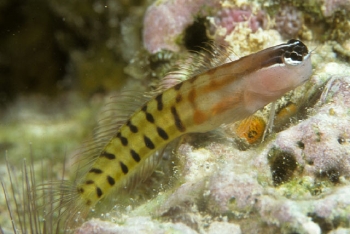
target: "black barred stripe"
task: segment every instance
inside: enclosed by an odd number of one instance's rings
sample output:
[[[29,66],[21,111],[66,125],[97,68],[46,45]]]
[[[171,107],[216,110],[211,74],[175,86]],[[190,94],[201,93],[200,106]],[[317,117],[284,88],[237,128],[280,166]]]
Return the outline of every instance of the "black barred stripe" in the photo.
[[[117,137],[122,141],[120,142],[124,145],[122,146],[127,146],[128,145],[128,141],[127,138],[123,137],[119,131],[116,136]]]
[[[128,121],[127,122],[127,126],[129,126],[131,132],[136,133],[138,132],[138,129],[135,125],[131,124],[130,120]]]
[[[89,172],[92,173],[101,174],[103,171],[99,169],[95,168],[92,168],[92,170],[91,168]]]
[[[146,146],[150,149],[154,149],[155,148],[154,144],[151,140],[151,139],[146,136],[144,136],[144,141]]]
[[[115,180],[110,176],[107,176],[107,180],[110,185],[113,186],[115,184]]]
[[[120,165],[122,170],[124,174],[127,174],[128,172],[128,168],[124,163],[120,162]]]
[[[131,148],[130,152],[133,159],[137,162],[139,162],[141,159],[138,153],[137,153],[133,150]]]
[[[108,159],[112,160],[116,158],[114,154],[106,152],[107,151],[105,151],[101,153],[101,157],[106,157]]]
[[[121,136],[120,138],[121,142],[123,145],[123,146],[127,146],[128,144],[128,142],[127,138]]]
[[[173,105],[171,108],[171,112],[174,118],[175,124],[177,128],[180,132],[184,132],[186,130],[179,116],[175,107]]]
[[[96,187],[96,192],[98,197],[100,198],[103,194],[102,190],[98,187]]]
[[[154,116],[153,118],[152,114],[146,112],[146,117],[147,121],[151,122],[149,123],[154,123]]]
[[[157,102],[157,107],[158,111],[161,111],[163,109],[162,94],[162,93],[158,95],[155,99]]]
[[[158,127],[157,126],[157,131],[159,136],[165,140],[167,140],[169,138],[168,135],[162,128]]]
[[[154,117],[151,115],[153,114],[147,113],[147,105],[144,105],[141,110],[144,112],[145,112],[147,121],[151,123],[154,123]]]
[[[88,185],[90,184],[94,184],[94,181],[93,180],[89,180],[84,183]]]

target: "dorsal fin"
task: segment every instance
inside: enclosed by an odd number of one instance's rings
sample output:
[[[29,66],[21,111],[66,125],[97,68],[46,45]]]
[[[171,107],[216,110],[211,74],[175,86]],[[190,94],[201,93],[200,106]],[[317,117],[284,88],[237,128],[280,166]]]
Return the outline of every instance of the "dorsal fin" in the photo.
[[[130,117],[130,116],[146,102],[150,99],[151,95],[143,92],[135,91],[122,91],[121,93],[109,97],[106,103],[101,110],[98,115],[97,125],[94,129],[92,139],[85,141],[74,156],[77,157],[76,164],[78,164],[78,168],[75,177],[79,180],[89,169],[101,152],[103,148],[112,138],[117,133],[119,129]]]
[[[175,67],[169,71],[165,77],[161,79],[159,86],[154,93],[159,93],[177,84],[209,70],[225,63],[232,61],[230,56],[235,53],[228,46],[217,44],[213,42],[208,42],[205,47],[201,47],[201,51],[189,51],[190,54],[179,60],[179,61]]]
[[[193,52],[193,56],[191,56],[192,61],[190,65],[186,65],[186,63],[182,64],[184,65],[182,66],[190,66],[186,69],[189,71],[188,76],[189,78],[205,72],[211,69],[228,62],[230,61],[230,56],[233,52],[230,48],[224,45],[216,44],[213,42],[209,42],[211,43],[206,43],[206,47],[201,47],[201,50],[199,52],[195,51]]]

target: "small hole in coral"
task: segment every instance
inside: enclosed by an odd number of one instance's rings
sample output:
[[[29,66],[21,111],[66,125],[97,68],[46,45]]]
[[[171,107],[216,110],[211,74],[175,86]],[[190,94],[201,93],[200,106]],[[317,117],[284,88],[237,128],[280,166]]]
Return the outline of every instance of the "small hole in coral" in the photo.
[[[207,35],[206,24],[207,20],[204,18],[197,18],[192,25],[188,26],[185,30],[183,42],[185,46],[188,50],[196,51],[200,51],[204,48],[211,49],[209,48],[208,48],[210,40]]]
[[[344,144],[346,141],[343,137],[339,137],[338,140],[339,145],[340,144]]]
[[[236,198],[233,196],[229,199],[229,203],[232,204],[236,202]]]
[[[327,233],[336,228],[337,228],[337,225],[322,217],[321,217],[314,213],[308,213],[307,216],[311,217],[312,221],[318,224],[320,227],[322,231],[322,233]]]
[[[297,144],[297,145],[300,149],[304,149],[305,147],[304,143],[302,141],[298,141]]]
[[[297,166],[297,162],[293,154],[287,152],[276,150],[272,150],[272,152],[268,155],[270,155],[269,160],[272,176],[273,182],[275,186],[278,186],[285,182],[287,182],[292,179],[294,171],[296,170]]]
[[[323,191],[322,189],[322,185],[319,183],[315,183],[313,187],[312,187],[310,191],[311,193],[311,195],[316,196],[320,195]]]
[[[340,173],[338,169],[334,168],[324,171],[322,171],[319,175],[319,177],[323,178],[327,178],[333,183],[339,183],[339,181]]]

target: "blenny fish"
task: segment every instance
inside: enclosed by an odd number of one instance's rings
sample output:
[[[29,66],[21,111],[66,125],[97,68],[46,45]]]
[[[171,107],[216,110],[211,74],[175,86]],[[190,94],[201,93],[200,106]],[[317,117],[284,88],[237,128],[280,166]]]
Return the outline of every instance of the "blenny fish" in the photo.
[[[306,45],[298,40],[292,39],[286,43],[271,47],[236,60],[212,67],[190,77],[159,93],[145,103],[131,115],[119,127],[111,126],[109,130],[113,135],[94,157],[87,171],[70,190],[69,194],[62,194],[63,205],[71,204],[74,208],[68,213],[80,212],[88,210],[113,190],[120,189],[124,186],[139,180],[145,179],[145,167],[158,162],[153,158],[158,157],[159,151],[175,139],[187,133],[206,132],[214,129],[223,124],[244,119],[271,102],[275,101],[289,91],[304,83],[312,75],[311,55]]]

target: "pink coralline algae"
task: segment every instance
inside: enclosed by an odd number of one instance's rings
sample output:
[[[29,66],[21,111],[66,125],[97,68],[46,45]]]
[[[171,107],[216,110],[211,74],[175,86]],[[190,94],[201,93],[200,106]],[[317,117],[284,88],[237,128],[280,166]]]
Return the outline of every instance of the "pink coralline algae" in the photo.
[[[341,177],[350,178],[350,128],[343,126],[349,126],[350,122],[349,110],[350,106],[350,77],[346,77],[333,80],[328,96],[332,99],[320,108],[315,115],[295,126],[279,134],[276,139],[274,147],[294,155],[296,162],[303,167],[303,175],[318,178],[325,178],[337,183]]]
[[[234,207],[235,210],[243,211],[244,210],[250,210],[257,196],[262,193],[262,186],[258,184],[255,178],[250,175],[246,174],[241,174],[233,172],[222,171],[221,173],[218,173],[211,178],[209,186],[210,195],[209,198],[209,209],[214,212],[224,213],[229,211]]]
[[[172,1],[168,0],[169,1],[156,2],[148,8],[144,18],[143,40],[145,48],[151,53],[156,53],[163,49],[165,49],[177,52],[180,48],[176,43],[177,38],[185,29],[187,27],[193,23],[196,15],[205,7],[214,6],[211,0],[201,0],[189,2],[185,0],[176,0]]]
[[[260,28],[265,28],[267,23],[266,15],[264,11],[260,11],[256,14],[253,14],[251,8],[250,10],[247,6],[242,8],[225,8],[219,11],[214,17],[214,28],[211,29],[211,30],[213,34],[213,29],[219,26],[226,29],[226,33],[227,35],[231,33],[238,24],[244,22],[248,22],[248,27],[253,31],[251,32],[255,32]]]
[[[75,231],[76,234],[97,234],[101,233],[108,234],[127,234],[144,233],[148,234],[159,233],[175,233],[196,234],[196,232],[190,228],[185,225],[180,223],[176,224],[170,223],[162,223],[155,221],[148,217],[136,217],[128,218],[121,223],[122,224],[117,224],[97,219],[93,219],[83,224],[80,228]]]
[[[254,33],[260,28],[265,28],[267,23],[267,18],[265,12],[260,10],[255,14],[249,6],[244,6],[239,8],[235,7],[222,7],[219,2],[208,0],[189,1],[183,0],[166,0],[168,1],[157,2],[150,6],[147,10],[144,18],[143,41],[145,47],[151,54],[156,53],[162,50],[168,50],[176,52],[180,51],[180,46],[179,39],[183,38],[186,29],[194,23],[198,17],[208,20],[207,31],[212,35],[214,35],[214,40],[216,40],[215,35],[216,30],[220,28],[220,37],[225,36],[230,34],[239,23],[247,23],[247,25]],[[225,35],[222,35],[222,29],[226,30]],[[198,35],[194,35],[193,37],[198,37]]]
[[[303,22],[303,18],[301,13],[298,9],[293,6],[286,5],[286,6],[281,7],[275,18],[276,26],[276,28],[284,38],[292,38],[296,37],[298,33],[301,29]]]
[[[349,15],[350,9],[350,1],[348,0],[326,0],[323,2],[323,6],[321,7],[323,14],[325,17],[329,17],[333,15],[334,13],[338,11],[343,12],[347,12]]]

